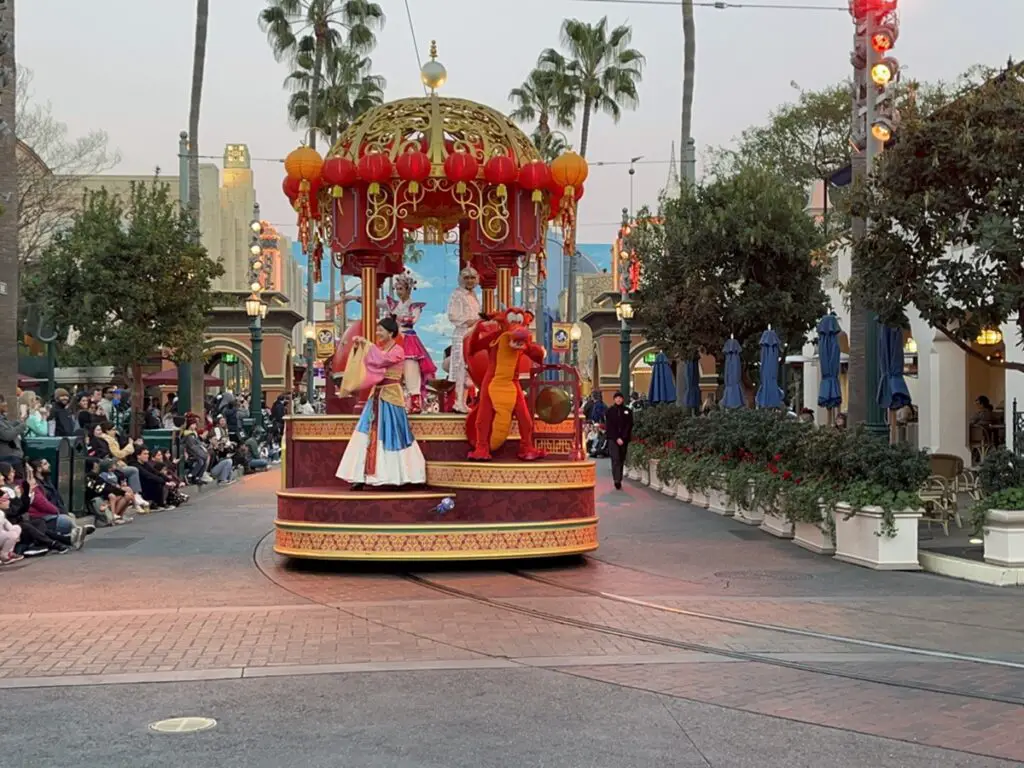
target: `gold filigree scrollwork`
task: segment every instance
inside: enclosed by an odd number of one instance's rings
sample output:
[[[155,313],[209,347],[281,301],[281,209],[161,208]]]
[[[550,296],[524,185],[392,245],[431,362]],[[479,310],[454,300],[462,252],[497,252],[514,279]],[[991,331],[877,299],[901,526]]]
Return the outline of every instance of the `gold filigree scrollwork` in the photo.
[[[484,235],[492,241],[497,242],[505,240],[508,236],[510,231],[509,210],[507,204],[507,198],[499,195],[496,187],[489,187],[484,195],[479,218],[480,228]]]
[[[393,236],[400,221],[408,217],[423,199],[426,193],[425,185],[418,185],[417,190],[412,193],[410,182],[398,181],[390,185],[380,184],[376,192],[367,192],[367,211],[366,234],[372,240],[378,242],[386,240]]]

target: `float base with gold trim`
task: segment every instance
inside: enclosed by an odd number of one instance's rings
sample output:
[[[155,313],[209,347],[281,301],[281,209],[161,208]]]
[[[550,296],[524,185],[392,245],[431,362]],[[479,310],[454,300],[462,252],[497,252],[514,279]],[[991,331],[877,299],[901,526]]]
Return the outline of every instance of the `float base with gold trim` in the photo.
[[[569,461],[573,427],[571,420],[559,425],[536,424],[536,442],[549,452],[549,458],[535,462],[517,461],[518,433],[516,429],[491,463],[465,461],[469,446],[465,436],[464,417],[454,414],[426,414],[409,417],[412,430],[428,463],[426,488],[385,488],[354,491],[334,475],[356,423],[356,416],[289,417],[286,421],[281,489],[278,493],[275,551],[288,557],[342,560],[468,560],[525,558],[580,554],[598,548],[594,490],[596,475],[594,461]],[[455,508],[440,514],[437,509],[445,496],[455,499]]]

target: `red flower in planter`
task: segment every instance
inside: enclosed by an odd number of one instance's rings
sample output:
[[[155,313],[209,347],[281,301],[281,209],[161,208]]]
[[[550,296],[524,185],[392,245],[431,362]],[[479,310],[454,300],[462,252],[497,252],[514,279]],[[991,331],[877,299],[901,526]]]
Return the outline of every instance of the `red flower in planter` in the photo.
[[[691,454],[693,449],[689,446],[684,446],[683,451],[686,454]]]
[[[677,447],[675,441],[668,441],[664,446],[668,449],[673,450]]]
[[[773,464],[768,464],[768,468],[771,473],[777,475],[779,472],[779,468]]]
[[[794,484],[799,485],[802,483],[802,478],[798,477],[794,479]]]
[[[774,462],[778,462],[782,460],[782,455],[777,453],[773,456],[773,460]]]
[[[788,470],[785,470],[782,476],[784,480],[790,480],[792,476],[792,472]]]

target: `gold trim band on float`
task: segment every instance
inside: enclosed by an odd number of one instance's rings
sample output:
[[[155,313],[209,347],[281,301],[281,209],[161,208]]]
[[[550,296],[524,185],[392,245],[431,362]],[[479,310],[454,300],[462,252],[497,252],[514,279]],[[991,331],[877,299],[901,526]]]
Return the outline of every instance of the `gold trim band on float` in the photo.
[[[598,524],[599,517],[594,517],[548,521],[492,523],[456,523],[446,524],[442,523],[422,524],[370,524],[320,523],[275,519],[274,524],[278,529],[298,528],[323,530],[325,532],[337,531],[343,533],[359,531],[371,534],[392,534],[405,532],[420,533],[448,533],[469,530],[474,531],[485,530],[489,531],[539,529],[564,529],[581,528]]]
[[[299,499],[328,499],[359,500],[363,501],[370,500],[428,499],[440,499],[457,496],[454,492],[437,492],[379,493],[371,491],[352,491],[344,489],[330,490],[320,493],[299,492],[288,490],[276,491],[278,498]]]
[[[461,560],[502,559],[574,555],[596,550],[598,546],[596,517],[567,524],[565,520],[546,523],[474,526],[453,524],[436,531],[437,526],[411,532],[382,532],[377,525],[365,533],[338,531],[294,531],[279,525],[276,532],[274,551],[289,557],[336,560]],[[509,525],[519,525],[515,530]]]
[[[353,415],[335,415],[331,416],[290,416],[285,418],[293,422],[289,436],[294,442],[327,442],[350,439],[360,417]],[[414,439],[426,442],[459,441],[468,443],[465,428],[465,416],[460,414],[428,414],[408,416]],[[571,418],[558,424],[552,425],[541,422],[534,422],[534,437],[557,435],[571,440],[574,427]],[[517,423],[513,420],[508,439],[514,441],[520,438]]]
[[[594,461],[572,462],[469,462],[427,461],[427,484],[433,487],[474,490],[544,490],[549,491],[587,489],[596,487],[596,465]]]

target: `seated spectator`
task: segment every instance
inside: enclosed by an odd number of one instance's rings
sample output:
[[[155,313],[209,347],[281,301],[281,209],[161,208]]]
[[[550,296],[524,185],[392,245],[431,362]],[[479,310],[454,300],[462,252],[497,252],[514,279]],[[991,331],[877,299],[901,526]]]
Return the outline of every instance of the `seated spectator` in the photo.
[[[197,428],[198,424],[198,419],[194,414],[190,414],[187,418],[181,433],[181,444],[187,467],[187,479],[194,484],[210,483],[213,479],[209,474],[210,455],[199,435]]]
[[[139,470],[143,497],[149,503],[151,511],[159,511],[168,507],[168,480],[153,467],[149,449],[143,445],[136,453],[135,465]]]
[[[47,534],[55,539],[59,536],[66,536],[70,538],[72,548],[79,549],[83,545],[86,534],[85,528],[78,526],[72,517],[63,513],[47,499],[44,489],[37,483],[35,471],[27,471],[25,482],[28,495],[28,516],[41,521],[45,524]]]
[[[19,470],[22,466],[24,456],[22,444],[22,437],[27,430],[27,424],[22,421],[8,419],[8,405],[5,397],[0,393],[0,461],[4,462]]]
[[[9,508],[5,510],[5,517],[13,525],[20,527],[20,539],[15,548],[16,553],[27,556],[41,556],[51,551],[59,553],[70,551],[70,539],[65,538],[68,543],[63,543],[49,536],[42,521],[32,520],[27,513],[27,506],[23,498],[23,483],[17,479],[15,471],[9,464],[0,463],[0,491],[9,501]]]
[[[269,460],[264,454],[266,450],[259,441],[265,436],[265,431],[257,426],[250,437],[244,441],[238,452],[239,462],[243,467],[245,474],[266,470],[269,464]]]
[[[52,480],[52,469],[47,459],[33,459],[28,462],[29,466],[35,477],[37,483],[44,493],[48,501],[56,507],[61,514],[68,515],[64,502]]]
[[[167,504],[172,507],[176,507],[188,502],[189,496],[181,490],[187,485],[183,479],[179,477],[174,468],[161,449],[157,449],[152,452],[152,468],[163,477],[167,483],[168,491]]]
[[[131,518],[126,517],[126,513],[131,507],[131,503],[125,490],[118,485],[107,482],[100,474],[100,461],[90,457],[86,462],[86,475],[85,494],[86,502],[95,515],[98,522],[108,525],[119,525],[131,522]]]
[[[94,433],[98,438],[98,442],[105,443],[107,450],[107,456],[117,460],[116,472],[124,475],[138,502],[137,506],[149,507],[143,497],[138,467],[127,465],[126,459],[135,452],[135,444],[129,441],[124,446],[120,444],[114,425],[109,421],[105,421],[98,424]],[[104,458],[101,454],[97,458]]]
[[[142,498],[141,494],[137,494],[128,482],[125,474],[121,471],[123,465],[113,459],[108,458],[100,461],[100,476],[107,482],[118,487],[123,491],[129,507],[135,514],[147,514],[149,510],[149,503]]]
[[[154,398],[146,398],[144,408],[144,429],[151,430],[162,428],[161,414]]]
[[[209,445],[214,457],[213,464],[223,459],[232,459],[236,451],[236,443],[233,438],[226,416],[222,415],[218,417],[213,429],[210,434]]]
[[[11,498],[6,492],[0,492],[0,565],[6,565],[22,560],[23,556],[15,552],[15,546],[21,541],[21,526],[10,522],[7,516],[11,506]]]

